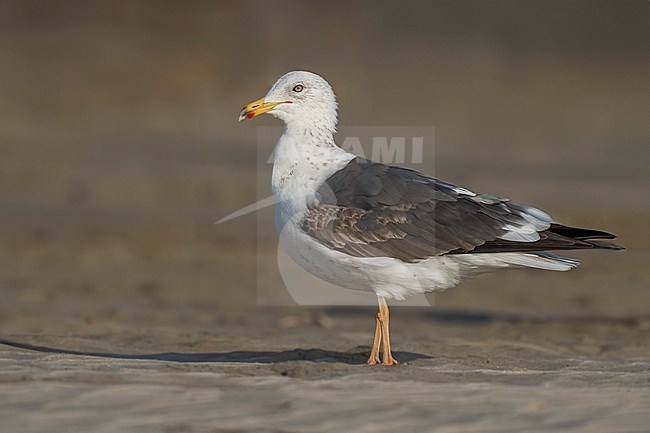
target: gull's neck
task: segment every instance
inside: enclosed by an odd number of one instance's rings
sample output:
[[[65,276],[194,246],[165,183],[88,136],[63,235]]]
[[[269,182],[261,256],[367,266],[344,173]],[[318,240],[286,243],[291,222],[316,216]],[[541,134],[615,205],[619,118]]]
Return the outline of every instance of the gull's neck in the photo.
[[[335,144],[332,129],[319,128],[289,123],[285,127],[275,149],[272,185],[274,195],[283,214],[282,220],[286,222],[288,218],[302,212],[305,206],[314,200],[317,188],[330,176],[356,156],[346,152]]]
[[[320,113],[308,113],[308,117],[297,119],[285,120],[284,135],[300,138],[302,142],[306,142],[308,148],[331,147],[337,147],[334,140],[334,134],[336,131],[336,125],[337,121],[335,112],[326,114]]]

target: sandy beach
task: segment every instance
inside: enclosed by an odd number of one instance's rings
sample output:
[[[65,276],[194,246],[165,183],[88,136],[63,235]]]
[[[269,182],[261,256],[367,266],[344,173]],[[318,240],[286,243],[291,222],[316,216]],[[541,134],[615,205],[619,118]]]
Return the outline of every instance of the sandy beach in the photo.
[[[0,119],[0,429],[0,433],[141,432],[187,433],[374,432],[645,432],[650,424],[650,262],[648,156],[647,2],[528,3],[520,8],[509,3],[477,2],[469,9],[450,3],[382,3],[372,8],[333,2],[326,13],[317,5],[202,2],[5,2],[0,3]],[[341,123],[349,128],[423,125],[435,130],[435,143],[428,143],[423,161],[411,167],[466,187],[539,206],[561,222],[615,232],[627,252],[587,251],[567,254],[584,262],[570,273],[515,271],[481,276],[447,292],[426,297],[431,306],[391,308],[391,336],[398,367],[366,366],[374,329],[374,306],[301,306],[289,295],[278,268],[278,244],[270,209],[214,225],[215,221],[269,195],[271,167],[264,161],[274,137],[259,141],[257,126],[279,126],[272,118],[237,125],[240,107],[261,96],[278,76],[293,68],[313,69],[330,79],[339,95]]]
[[[118,329],[97,331],[98,335],[61,335],[13,335],[11,341],[2,340],[0,400],[4,431],[29,432],[54,431],[196,432],[459,431],[515,432],[520,431],[618,432],[644,431],[648,420],[648,320],[607,320],[603,318],[563,318],[545,319],[451,314],[407,308],[394,312],[397,355],[404,364],[394,368],[365,366],[368,349],[368,314],[340,311],[320,312],[337,325],[323,328],[313,316],[312,321],[283,331],[271,326],[221,325],[212,332],[194,331],[185,322],[182,331],[149,323],[130,324],[120,321]]]

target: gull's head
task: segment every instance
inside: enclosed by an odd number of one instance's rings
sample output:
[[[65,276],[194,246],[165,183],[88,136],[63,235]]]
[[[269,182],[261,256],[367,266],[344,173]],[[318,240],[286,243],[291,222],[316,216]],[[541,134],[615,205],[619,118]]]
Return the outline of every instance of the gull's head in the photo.
[[[252,118],[264,113],[268,113],[284,121],[287,126],[302,126],[308,129],[323,129],[334,132],[337,120],[337,103],[333,90],[327,81],[318,75],[307,71],[293,71],[285,74],[271,87],[266,96],[247,105],[240,113],[239,121]]]

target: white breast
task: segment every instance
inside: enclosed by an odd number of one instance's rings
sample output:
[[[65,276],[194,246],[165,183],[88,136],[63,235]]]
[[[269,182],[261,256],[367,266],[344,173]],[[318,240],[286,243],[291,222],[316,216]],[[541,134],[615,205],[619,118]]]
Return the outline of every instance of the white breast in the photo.
[[[347,164],[355,155],[349,153],[335,145],[314,140],[310,141],[305,136],[297,136],[285,130],[275,149],[273,174],[272,179],[272,188],[276,203],[276,224],[279,233],[285,225],[291,221],[298,222],[307,210],[307,206],[315,201],[315,193],[319,186],[334,173]]]

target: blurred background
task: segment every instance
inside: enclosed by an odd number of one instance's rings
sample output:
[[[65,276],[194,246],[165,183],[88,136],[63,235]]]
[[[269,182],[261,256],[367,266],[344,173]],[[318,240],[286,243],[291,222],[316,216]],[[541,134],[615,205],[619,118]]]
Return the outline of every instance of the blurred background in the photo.
[[[647,1],[476,2],[122,1],[0,1],[0,327],[8,334],[105,335],[116,332],[216,332],[220,327],[257,325],[292,326],[283,310],[255,307],[259,264],[268,269],[270,289],[282,290],[281,281],[273,278],[277,245],[272,221],[260,231],[254,214],[215,226],[218,219],[257,200],[270,190],[270,168],[258,170],[256,125],[278,125],[278,120],[264,117],[240,125],[236,119],[242,106],[264,95],[276,78],[290,70],[306,68],[329,79],[339,98],[342,125],[435,126],[435,157],[416,168],[473,190],[505,196],[540,207],[564,223],[616,232],[627,252],[577,252],[584,265],[569,275],[526,271],[482,276],[436,298],[436,309],[499,314],[636,317],[648,315],[650,239],[647,224],[650,209],[648,177],[650,90]],[[318,317],[328,309],[304,308]]]

